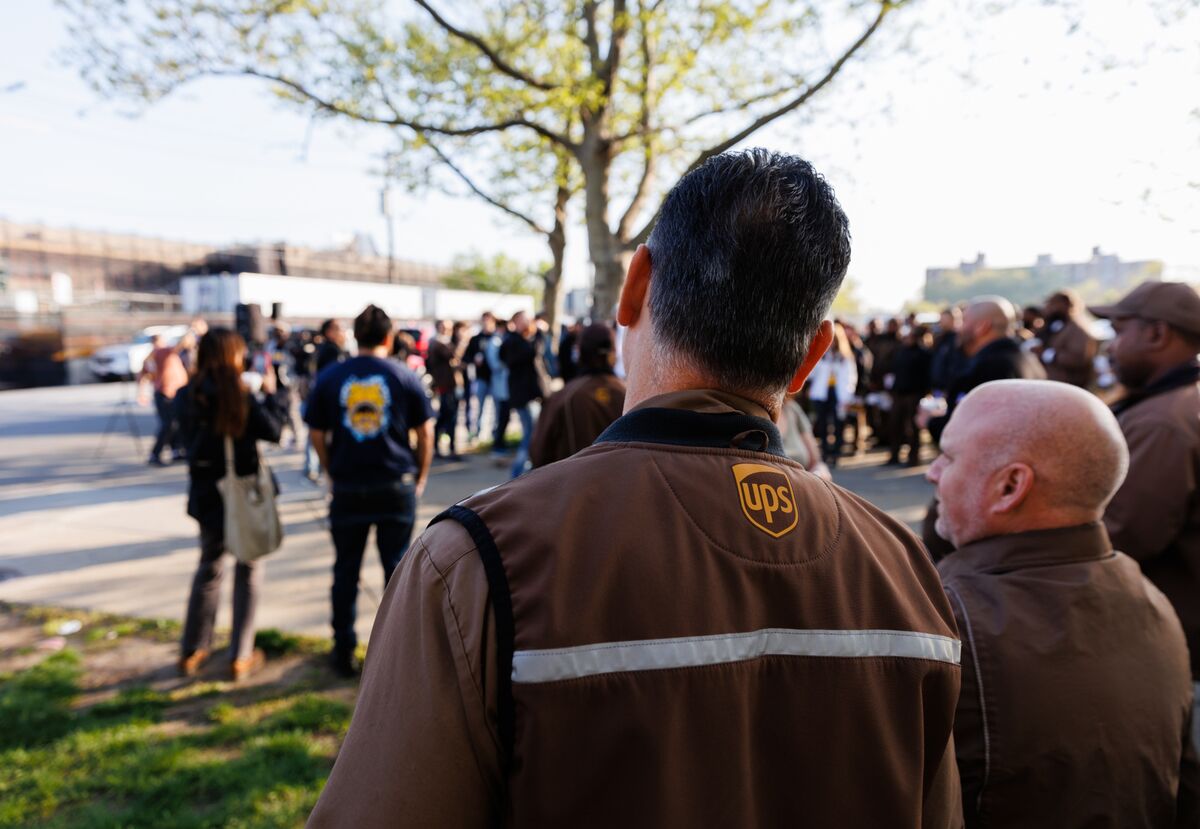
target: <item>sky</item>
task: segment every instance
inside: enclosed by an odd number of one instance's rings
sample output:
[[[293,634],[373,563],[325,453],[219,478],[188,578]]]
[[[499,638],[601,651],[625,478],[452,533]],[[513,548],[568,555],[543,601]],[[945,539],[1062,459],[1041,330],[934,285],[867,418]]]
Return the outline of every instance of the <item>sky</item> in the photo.
[[[1015,3],[1012,10],[992,14],[962,3],[926,0],[902,9],[898,28],[819,99],[813,112],[756,135],[746,143],[794,152],[812,160],[834,187],[850,219],[854,242],[851,272],[869,309],[888,311],[919,295],[927,266],[952,266],[983,251],[994,265],[1022,265],[1047,252],[1060,261],[1085,261],[1094,245],[1127,259],[1162,258],[1171,270],[1200,263],[1200,11],[1164,26],[1145,2],[1092,2],[1071,34],[1071,11],[1051,4]],[[191,85],[132,118],[131,104],[100,100],[61,57],[68,38],[64,16],[49,0],[0,1],[0,218],[214,243],[270,239],[325,247],[361,231],[385,248],[378,159],[389,142],[377,129],[311,124],[304,114],[274,99],[266,87],[250,79],[213,79]],[[546,259],[545,243],[481,203],[438,195],[392,194],[398,257],[447,264],[458,254],[503,252],[532,263]],[[578,220],[569,237],[568,286],[587,285],[586,240]],[[891,48],[901,33],[912,35],[908,51]]]

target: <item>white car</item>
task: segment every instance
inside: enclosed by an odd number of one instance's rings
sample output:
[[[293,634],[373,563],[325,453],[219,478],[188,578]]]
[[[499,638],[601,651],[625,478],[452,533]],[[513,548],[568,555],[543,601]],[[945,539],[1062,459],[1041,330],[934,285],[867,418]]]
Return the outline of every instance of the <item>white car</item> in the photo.
[[[189,328],[183,324],[175,326],[151,326],[142,330],[131,343],[106,346],[95,351],[88,362],[88,368],[99,380],[133,379],[141,370],[146,359],[152,351],[152,338],[157,335],[163,336],[165,345],[176,345]]]

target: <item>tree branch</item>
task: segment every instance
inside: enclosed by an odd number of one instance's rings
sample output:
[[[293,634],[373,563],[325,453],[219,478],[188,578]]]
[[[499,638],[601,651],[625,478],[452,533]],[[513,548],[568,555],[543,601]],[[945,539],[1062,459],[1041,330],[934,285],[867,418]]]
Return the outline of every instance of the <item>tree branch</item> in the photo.
[[[534,232],[549,237],[552,232],[539,225],[535,220],[507,205],[485,192],[444,152],[434,143],[426,137],[425,142],[440,160],[442,164],[452,171],[477,197],[530,227]]]
[[[555,89],[555,85],[540,80],[518,69],[501,57],[498,52],[479,36],[456,27],[443,17],[425,0],[412,0],[419,6],[426,11],[435,22],[449,34],[474,46],[480,53],[484,55],[496,70],[509,77],[542,91],[549,91]]]
[[[573,152],[578,148],[566,137],[542,125],[524,118],[514,118],[463,127],[450,127],[405,118],[393,110],[393,117],[382,117],[356,111],[322,97],[309,89],[304,84],[286,77],[249,67],[238,69],[200,71],[199,75],[222,76],[246,75],[275,83],[291,90],[310,102],[319,109],[365,123],[407,128],[419,133],[461,137],[504,131],[514,128],[525,128]]]
[[[878,13],[861,35],[845,50],[820,79],[791,100],[755,120],[731,136],[701,152],[685,170],[684,175],[696,169],[712,158],[734,147],[748,137],[769,124],[803,105],[832,81],[844,67],[847,62],[866,44],[879,28],[887,15],[892,10],[894,0],[880,0]],[[627,246],[636,246],[648,238],[657,217],[657,212],[636,236],[628,241]]]
[[[707,118],[741,112],[757,104],[777,98],[795,89],[798,81],[760,94],[739,102],[731,106],[717,108],[695,114],[675,124],[661,125],[650,129],[640,124],[636,127],[613,137],[614,145],[638,138],[672,132],[678,132]]]
[[[593,72],[598,75],[601,73],[602,63],[598,38],[596,17],[597,11],[597,3],[593,0],[585,0],[582,6],[582,12],[584,23],[584,36],[583,40],[588,52]]]
[[[785,85],[749,98],[732,106],[716,108],[708,111],[696,114],[686,119],[681,123],[679,128],[690,126],[706,118],[743,111],[757,104],[777,98],[795,89],[800,80],[796,79]]]
[[[611,95],[617,70],[620,65],[624,41],[629,31],[629,23],[627,13],[627,0],[614,0],[612,26],[608,51],[601,68],[601,77],[606,97]]]

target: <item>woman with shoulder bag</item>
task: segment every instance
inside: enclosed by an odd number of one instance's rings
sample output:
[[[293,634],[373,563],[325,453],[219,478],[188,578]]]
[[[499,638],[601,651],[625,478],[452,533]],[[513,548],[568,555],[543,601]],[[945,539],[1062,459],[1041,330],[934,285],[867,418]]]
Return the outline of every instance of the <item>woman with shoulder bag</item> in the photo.
[[[189,473],[188,514],[199,523],[201,555],[188,602],[179,669],[184,676],[194,676],[209,657],[218,602],[226,541],[226,510],[219,484],[231,465],[237,477],[252,476],[259,471],[258,439],[278,443],[287,415],[275,398],[273,372],[264,372],[261,401],[246,388],[242,376],[247,345],[237,333],[223,328],[212,328],[200,339],[195,376],[176,398],[181,428],[188,451]],[[235,570],[230,658],[230,676],[237,681],[257,671],[266,659],[262,651],[254,648],[254,614],[264,567],[260,562],[238,560]],[[227,462],[226,447],[232,448],[232,465]],[[233,494],[238,491],[225,482],[224,490]]]

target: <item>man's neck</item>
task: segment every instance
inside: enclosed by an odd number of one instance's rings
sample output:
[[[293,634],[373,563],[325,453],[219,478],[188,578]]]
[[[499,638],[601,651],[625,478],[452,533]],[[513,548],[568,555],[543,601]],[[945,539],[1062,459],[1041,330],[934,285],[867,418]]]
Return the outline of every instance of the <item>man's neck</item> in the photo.
[[[966,544],[998,537],[1033,532],[1060,530],[1084,525],[1100,521],[1103,515],[1102,511],[1043,506],[1035,506],[1026,509],[1020,516],[1013,516],[992,522],[991,526],[980,532],[976,538],[956,545],[960,547]]]
[[[643,382],[640,376],[641,372],[631,373],[626,379],[627,386],[624,411],[629,412],[645,401],[661,395],[679,392],[705,390],[723,391],[746,399],[757,404],[767,411],[773,421],[777,421],[782,404],[782,396],[768,397],[758,393],[736,390],[723,389],[715,380],[699,372],[678,366],[673,366],[668,371],[651,370]]]
[[[374,347],[358,349],[358,356],[366,356],[375,357],[381,359],[387,359],[389,355],[387,346],[383,345]]]

